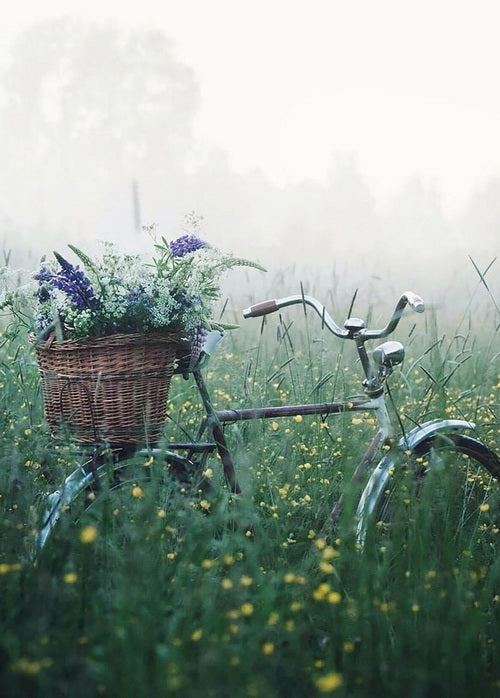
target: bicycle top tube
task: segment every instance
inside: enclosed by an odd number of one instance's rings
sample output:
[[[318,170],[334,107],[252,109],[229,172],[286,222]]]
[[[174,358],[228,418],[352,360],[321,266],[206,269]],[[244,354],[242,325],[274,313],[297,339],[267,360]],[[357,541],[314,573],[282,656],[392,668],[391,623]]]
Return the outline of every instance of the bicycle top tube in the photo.
[[[257,317],[272,313],[284,307],[296,304],[303,304],[311,306],[321,318],[324,325],[336,336],[343,339],[354,339],[361,341],[385,337],[394,331],[407,304],[418,314],[424,311],[424,302],[418,295],[410,291],[406,291],[399,299],[391,318],[384,328],[376,330],[371,330],[365,327],[364,322],[358,318],[350,318],[345,321],[343,329],[334,321],[322,303],[313,297],[300,294],[277,299],[267,300],[253,305],[243,311],[244,318]]]

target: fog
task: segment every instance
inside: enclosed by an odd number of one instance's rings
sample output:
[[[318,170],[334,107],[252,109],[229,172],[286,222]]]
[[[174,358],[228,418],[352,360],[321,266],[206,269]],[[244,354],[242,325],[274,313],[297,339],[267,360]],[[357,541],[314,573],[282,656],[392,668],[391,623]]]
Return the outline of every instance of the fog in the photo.
[[[0,77],[0,129],[2,160],[0,171],[0,233],[4,252],[12,251],[11,263],[35,266],[40,255],[55,248],[61,250],[69,242],[93,251],[97,239],[117,240],[126,249],[139,250],[150,244],[140,226],[154,224],[169,240],[182,233],[184,215],[194,210],[205,219],[201,235],[217,246],[259,261],[272,272],[265,281],[255,278],[256,292],[269,292],[273,271],[281,271],[280,292],[295,293],[299,279],[313,287],[320,277],[350,289],[370,283],[381,296],[411,288],[436,300],[460,291],[466,299],[480,281],[470,256],[483,271],[497,255],[500,223],[500,177],[488,176],[477,183],[452,212],[445,205],[439,181],[414,173],[402,178],[383,201],[378,197],[353,148],[329,151],[326,176],[319,180],[306,175],[281,184],[259,168],[243,171],[233,165],[229,154],[219,147],[201,148],[193,127],[201,106],[200,80],[194,68],[177,57],[174,44],[164,29],[126,27],[117,21],[88,22],[80,19],[54,18],[35,23],[17,34],[8,50]],[[496,293],[499,281],[498,264],[493,265],[486,276],[492,293]]]

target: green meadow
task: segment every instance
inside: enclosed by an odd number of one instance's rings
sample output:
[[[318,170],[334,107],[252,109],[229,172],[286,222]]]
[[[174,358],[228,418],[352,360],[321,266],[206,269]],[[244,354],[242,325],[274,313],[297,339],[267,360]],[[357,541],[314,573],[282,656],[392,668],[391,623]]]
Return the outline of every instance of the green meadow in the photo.
[[[254,698],[331,695],[358,698],[494,697],[500,694],[500,578],[498,498],[494,482],[480,481],[489,502],[480,506],[471,535],[461,536],[462,521],[446,518],[446,504],[454,483],[438,472],[414,506],[402,495],[407,525],[373,529],[362,551],[354,538],[354,502],[347,501],[343,518],[335,527],[323,528],[332,505],[369,442],[374,426],[372,413],[348,413],[327,419],[308,417],[250,422],[226,427],[244,494],[232,497],[223,481],[219,459],[211,458],[203,474],[203,485],[182,486],[154,475],[162,473],[162,463],[150,460],[119,488],[87,493],[82,512],[67,511],[37,560],[29,556],[36,530],[39,493],[55,488],[71,470],[77,456],[71,442],[54,442],[44,421],[37,366],[26,333],[4,317],[0,346],[0,432],[0,696],[156,698],[161,696]],[[499,450],[498,308],[480,276],[474,297],[463,301],[450,321],[445,308],[431,309],[422,316],[406,314],[392,338],[406,345],[406,359],[391,378],[391,394],[404,427],[440,416],[475,421],[477,438]],[[327,334],[317,317],[298,306],[228,333],[204,371],[216,408],[339,400],[360,392],[360,370],[352,347]],[[179,439],[195,433],[202,409],[193,383],[175,375],[170,391],[166,439]],[[378,327],[392,311],[396,296],[381,309],[371,306],[360,292],[353,312]],[[335,317],[344,318],[351,301],[348,294],[335,300]],[[244,303],[230,301],[225,313],[229,322]],[[278,280],[283,295],[300,292]]]

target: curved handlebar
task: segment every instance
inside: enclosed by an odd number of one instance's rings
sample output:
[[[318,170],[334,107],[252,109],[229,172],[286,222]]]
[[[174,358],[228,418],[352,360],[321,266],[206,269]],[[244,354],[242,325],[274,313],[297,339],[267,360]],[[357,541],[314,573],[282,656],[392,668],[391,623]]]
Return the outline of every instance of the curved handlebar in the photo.
[[[244,310],[242,315],[246,318],[251,317],[257,317],[274,312],[284,307],[300,303],[310,305],[318,314],[322,319],[322,321],[332,333],[341,338],[348,338],[349,332],[340,328],[331,317],[322,304],[316,299],[312,297],[304,295],[294,295],[280,299],[263,301]]]
[[[321,318],[323,323],[332,333],[341,338],[355,338],[362,341],[370,339],[381,338],[386,336],[393,332],[399,322],[405,307],[409,305],[415,312],[422,313],[425,307],[422,298],[410,291],[406,291],[399,299],[392,316],[387,325],[379,330],[369,330],[358,323],[356,329],[341,329],[335,322],[320,302],[311,296],[299,295],[264,301],[251,306],[243,311],[244,318],[259,317],[276,311],[287,306],[301,303],[311,306]]]
[[[388,324],[382,330],[369,330],[367,329],[363,331],[363,337],[366,339],[371,339],[384,337],[392,333],[398,324],[406,305],[408,305],[416,312],[420,313],[424,312],[425,306],[422,298],[410,291],[403,293],[396,306],[392,316]]]

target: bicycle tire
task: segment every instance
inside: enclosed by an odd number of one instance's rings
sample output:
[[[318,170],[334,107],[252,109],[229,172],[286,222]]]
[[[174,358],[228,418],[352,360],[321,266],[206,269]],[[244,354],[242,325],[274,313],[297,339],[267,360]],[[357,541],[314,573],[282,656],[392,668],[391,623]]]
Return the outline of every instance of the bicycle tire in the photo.
[[[81,527],[87,524],[98,523],[102,515],[97,510],[104,506],[114,513],[118,512],[123,497],[136,500],[153,511],[159,512],[178,494],[194,491],[200,492],[208,487],[196,462],[173,452],[161,452],[161,458],[157,459],[126,451],[120,458],[102,456],[96,464],[89,456],[68,476],[60,488],[39,497],[38,505],[33,508],[36,533],[31,553],[32,559],[37,557],[58,530],[60,539],[63,528],[73,528],[77,523]]]
[[[442,556],[448,548],[454,551],[451,555],[475,555],[478,548],[491,544],[483,534],[487,531],[498,531],[497,519],[500,502],[500,458],[489,448],[471,436],[456,432],[433,434],[417,445],[413,451],[387,455],[378,465],[363,492],[358,507],[357,541],[363,547],[371,536],[382,549],[392,543],[392,551],[419,548],[422,555],[430,554],[429,548],[433,546],[435,555]]]

